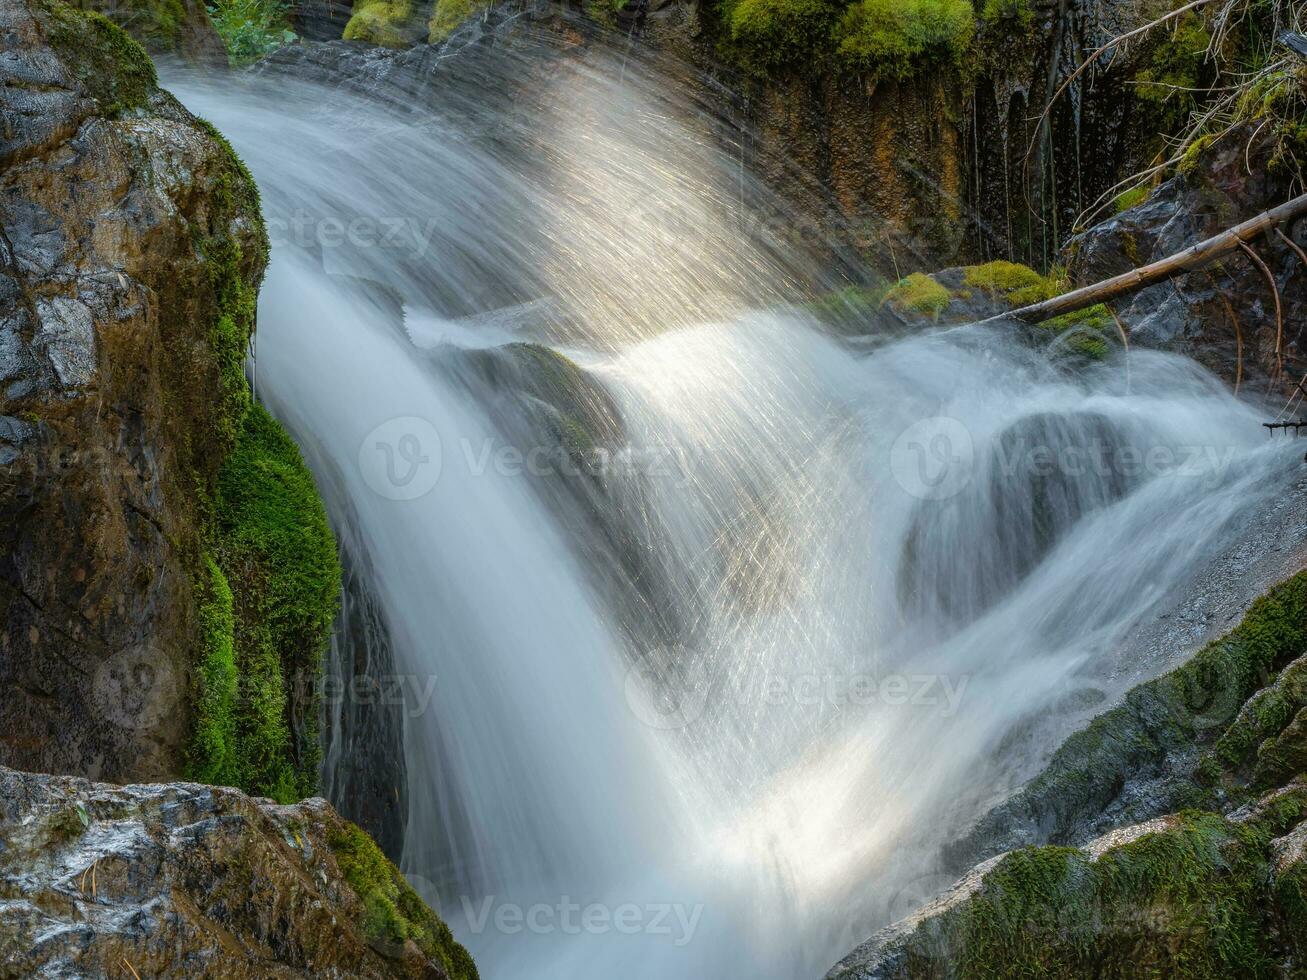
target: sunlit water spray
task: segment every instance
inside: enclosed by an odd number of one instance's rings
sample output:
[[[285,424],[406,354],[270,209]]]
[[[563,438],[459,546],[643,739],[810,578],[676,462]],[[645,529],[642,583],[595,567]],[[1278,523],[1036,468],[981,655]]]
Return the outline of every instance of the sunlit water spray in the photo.
[[[230,137],[259,180],[275,246],[259,307],[258,392],[301,438],[337,518],[368,545],[400,672],[437,679],[429,707],[406,722],[410,809],[403,867],[434,899],[487,978],[809,978],[927,892],[941,846],[1031,770],[1078,716],[1060,706],[1107,703],[1142,675],[1129,656],[1131,631],[1174,603],[1194,574],[1230,549],[1248,518],[1295,478],[1296,455],[1267,446],[1256,417],[1191,362],[1152,353],[1133,354],[1128,386],[1119,361],[1068,372],[995,330],[933,331],[859,354],[786,301],[823,282],[817,260],[751,234],[740,204],[771,200],[739,168],[643,68],[594,51],[540,70],[548,56],[525,45],[442,76],[425,97],[437,112],[404,113],[279,76],[233,84],[177,77],[173,91]],[[522,340],[546,342],[573,355],[610,398],[622,458],[584,490],[484,460],[505,436],[462,352]]]

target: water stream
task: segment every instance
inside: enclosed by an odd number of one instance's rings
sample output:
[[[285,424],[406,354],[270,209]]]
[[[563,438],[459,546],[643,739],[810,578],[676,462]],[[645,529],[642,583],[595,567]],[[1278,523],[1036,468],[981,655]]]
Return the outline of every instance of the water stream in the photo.
[[[785,213],[759,186],[743,187],[738,161],[650,69],[598,49],[543,72],[539,55],[521,46],[434,84],[421,114],[278,74],[233,83],[179,75],[164,83],[227,135],[259,181],[275,247],[259,307],[257,391],[304,443],[337,524],[365,543],[403,684],[427,697],[404,719],[410,807],[402,867],[438,906],[488,978],[814,978],[850,947],[939,887],[938,847],[1035,768],[1069,726],[1149,672],[1132,657],[1130,634],[1175,602],[1194,575],[1233,547],[1251,514],[1297,477],[1296,456],[1268,445],[1258,418],[1194,363],[1149,351],[1073,369],[992,329],[928,330],[875,346],[850,342],[791,300],[825,282],[826,265],[749,216]],[[498,389],[470,367],[469,354],[524,340],[565,352],[599,388],[608,431],[600,478],[535,471],[506,449],[523,446]]]

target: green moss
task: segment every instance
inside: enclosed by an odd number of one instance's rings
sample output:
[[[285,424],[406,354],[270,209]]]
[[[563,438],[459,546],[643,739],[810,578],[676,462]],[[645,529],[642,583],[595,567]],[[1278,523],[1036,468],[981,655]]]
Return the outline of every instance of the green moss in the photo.
[[[978,894],[954,911],[941,930],[960,975],[988,977],[1155,976],[1215,977],[1272,975],[1276,959],[1276,942],[1267,928],[1269,836],[1259,830],[1233,825],[1215,814],[1185,813],[1165,828],[1109,850],[1096,860],[1080,850],[1048,847],[1019,850],[1004,858],[985,879]]]
[[[195,715],[194,730],[188,754],[187,778],[201,782],[223,785],[239,785],[241,781],[236,719],[239,677],[235,654],[233,597],[225,576],[211,556],[205,554],[204,561],[209,580],[197,588],[197,606],[200,622],[201,650],[193,697]]]
[[[91,96],[99,102],[104,113],[111,116],[141,108],[157,88],[157,78],[153,64],[143,48],[119,27],[100,13],[80,10],[54,0],[36,0],[48,19],[50,46]]]
[[[1130,189],[1117,196],[1114,202],[1115,210],[1119,213],[1129,210],[1147,201],[1151,194],[1151,188],[1147,185],[1142,185]]]
[[[996,260],[984,264],[966,267],[964,271],[964,281],[967,285],[982,289],[991,294],[1005,299],[1016,308],[1049,299],[1065,291],[1062,282],[1056,276],[1045,276],[1025,265],[1003,260]]]
[[[84,10],[94,10],[107,16],[141,43],[148,51],[160,53],[176,51],[179,30],[185,19],[185,11],[181,0],[131,0],[130,4],[115,0],[81,0],[77,6]]]
[[[1240,624],[1223,637],[1204,646],[1190,660],[1164,676],[1131,689],[1120,706],[1094,719],[1086,728],[1068,738],[1056,752],[1045,770],[1021,792],[1022,805],[1042,812],[1053,827],[1054,840],[1059,827],[1069,827],[1089,814],[1099,812],[1113,799],[1123,780],[1169,756],[1180,756],[1198,746],[1212,746],[1231,727],[1245,702],[1275,673],[1300,654],[1307,641],[1307,571],[1280,584],[1253,603]],[[1202,767],[1210,777],[1244,760],[1249,739],[1240,737],[1225,756]]]
[[[1160,133],[1173,133],[1181,130],[1203,96],[1201,90],[1212,84],[1214,72],[1206,54],[1212,39],[1201,12],[1190,12],[1173,23],[1168,30],[1159,32],[1151,38],[1152,50],[1146,66],[1136,74],[1135,94],[1144,102],[1149,114],[1150,128]]]
[[[886,293],[884,301],[893,308],[937,319],[949,305],[951,298],[949,291],[925,273],[912,273],[898,283]]]
[[[428,956],[439,961],[450,980],[477,980],[478,974],[471,957],[463,947],[455,941],[447,926],[432,912],[367,834],[351,823],[342,821],[341,829],[329,833],[328,843],[345,878],[365,908],[364,932],[375,943],[399,945],[411,940]]]
[[[790,67],[810,68],[827,57],[832,48],[831,33],[842,6],[833,0],[728,0],[724,13],[733,56],[747,69],[760,74]]]
[[[975,16],[969,0],[860,0],[844,11],[835,32],[838,54],[845,64],[876,76],[904,80],[933,65],[961,63],[969,50],[975,31]]]
[[[486,0],[437,0],[429,24],[429,42],[434,44],[445,40],[455,29],[472,15],[486,6]]]
[[[343,39],[362,41],[388,47],[400,48],[414,44],[428,36],[432,28],[427,22],[436,20],[434,15],[429,18],[426,12],[428,8],[415,0],[363,0],[355,5],[352,15],[344,30]]]
[[[338,601],[340,573],[335,543],[318,492],[294,442],[266,411],[256,403],[246,412],[236,445],[219,475],[214,548],[218,566],[232,591],[234,655],[240,688],[232,725],[223,727],[234,732],[234,748],[224,769],[241,788],[286,801],[312,794],[316,790],[318,755],[316,700],[305,691],[316,691],[322,653],[328,641]],[[213,768],[213,760],[201,756],[195,764]]]
[[[1010,22],[1025,32],[1034,24],[1036,14],[1031,0],[985,0],[981,10],[981,18],[988,23]]]

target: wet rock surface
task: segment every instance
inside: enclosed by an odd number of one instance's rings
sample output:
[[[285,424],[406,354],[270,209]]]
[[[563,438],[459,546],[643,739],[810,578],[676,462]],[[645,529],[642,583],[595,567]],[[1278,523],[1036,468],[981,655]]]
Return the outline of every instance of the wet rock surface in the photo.
[[[1301,375],[1303,327],[1307,322],[1307,264],[1299,253],[1307,244],[1307,222],[1300,221],[1251,243],[1275,280],[1275,291],[1257,263],[1245,253],[1235,253],[1207,268],[1146,289],[1119,305],[1117,311],[1135,343],[1191,356],[1246,395],[1279,407]],[[1073,280],[1079,285],[1096,282],[1176,253],[1294,197],[1292,177],[1281,167],[1271,166],[1272,142],[1259,138],[1253,126],[1238,127],[1199,154],[1191,168],[1160,185],[1143,203],[1099,223],[1072,239],[1066,251]],[[1277,318],[1276,291],[1281,307]]]
[[[0,66],[0,102],[6,123],[0,154],[0,473],[0,685],[0,761],[27,768],[116,779],[161,777],[179,771],[188,718],[186,694],[196,626],[191,574],[199,531],[196,492],[215,481],[223,445],[224,412],[211,331],[220,314],[217,258],[196,243],[228,242],[237,258],[227,271],[233,282],[257,283],[264,263],[258,215],[237,192],[238,164],[223,143],[156,84],[146,54],[105,21],[61,5],[5,0],[0,11],[6,56]]]
[[[473,979],[476,975],[466,954],[425,906],[418,910],[394,865],[371,861],[364,876],[356,832],[321,798],[285,807],[232,790],[187,783],[115,786],[73,778],[29,774],[0,767],[0,971],[12,976],[271,977],[404,977]],[[404,916],[409,934],[380,926],[386,911]]]

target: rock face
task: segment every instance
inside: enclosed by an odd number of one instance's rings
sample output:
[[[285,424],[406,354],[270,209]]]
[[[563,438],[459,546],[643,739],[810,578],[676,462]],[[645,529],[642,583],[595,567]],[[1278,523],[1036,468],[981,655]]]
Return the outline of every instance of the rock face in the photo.
[[[1299,221],[1280,236],[1272,233],[1252,244],[1266,268],[1266,272],[1246,253],[1233,254],[1210,268],[1140,292],[1118,311],[1136,343],[1182,353],[1199,361],[1247,395],[1264,395],[1272,390],[1281,405],[1301,372],[1288,369],[1292,379],[1271,385],[1281,362],[1294,363],[1302,357],[1303,326],[1307,321],[1307,222]],[[1274,141],[1258,137],[1257,127],[1248,124],[1229,133],[1197,155],[1188,168],[1153,191],[1146,201],[1088,229],[1070,241],[1066,255],[1072,276],[1077,285],[1098,281],[1178,252],[1294,196],[1294,180],[1287,168],[1272,161]],[[1277,332],[1276,296],[1265,273],[1274,278],[1283,329]]]
[[[319,798],[284,807],[234,791],[187,783],[116,787],[80,779],[27,774],[0,767],[0,972],[5,975],[277,978],[304,977],[398,977],[476,980],[470,957],[364,835]]]
[[[0,150],[0,317],[0,683],[11,694],[0,701],[0,764],[116,780],[167,778],[183,772],[289,799],[311,794],[317,777],[316,677],[340,588],[335,546],[313,483],[293,442],[251,397],[243,369],[267,247],[255,184],[223,139],[155,85],[154,68],[143,50],[108,19],[48,0],[2,0],[4,132]]]
[[[0,293],[0,462],[0,682],[9,694],[0,703],[0,760],[23,767],[112,778],[161,776],[179,771],[189,715],[185,697],[197,625],[189,564],[195,560],[200,517],[196,491],[213,485],[230,439],[213,331],[220,314],[220,253],[232,282],[252,290],[262,274],[265,250],[256,202],[227,147],[156,84],[146,55],[105,19],[60,5],[3,0],[0,15],[6,57],[0,70],[5,129],[0,151]]]

